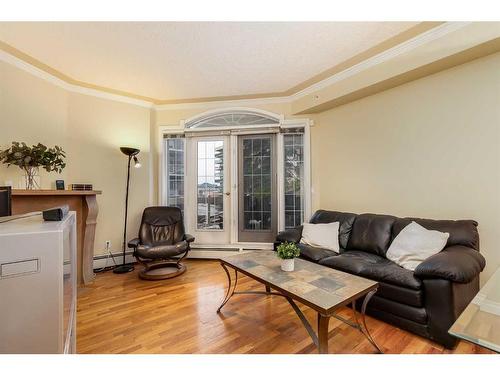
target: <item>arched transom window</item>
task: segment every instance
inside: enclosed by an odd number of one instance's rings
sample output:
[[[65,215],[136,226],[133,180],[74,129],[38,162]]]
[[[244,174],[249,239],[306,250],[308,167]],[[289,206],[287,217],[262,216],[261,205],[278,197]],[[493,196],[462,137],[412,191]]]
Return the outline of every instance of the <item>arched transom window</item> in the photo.
[[[185,127],[188,128],[207,128],[214,127],[237,126],[268,125],[271,124],[278,124],[280,123],[279,119],[270,115],[259,113],[254,113],[247,111],[230,111],[232,112],[221,113],[203,116],[186,122]]]

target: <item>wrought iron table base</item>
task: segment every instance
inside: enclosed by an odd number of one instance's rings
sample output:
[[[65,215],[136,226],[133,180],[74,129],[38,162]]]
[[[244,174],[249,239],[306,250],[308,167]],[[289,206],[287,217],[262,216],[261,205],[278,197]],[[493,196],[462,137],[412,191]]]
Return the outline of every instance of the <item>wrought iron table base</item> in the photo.
[[[361,307],[361,325],[358,319],[356,305],[354,300],[351,304],[354,318],[354,322],[344,318],[334,313],[328,315],[324,315],[318,312],[317,333],[314,330],[308,320],[292,298],[277,292],[273,292],[269,286],[265,285],[267,291],[236,291],[238,279],[238,271],[234,268],[235,276],[235,281],[233,286],[231,275],[225,264],[221,263],[228,279],[228,289],[223,301],[217,310],[218,314],[234,294],[249,294],[274,295],[284,297],[289,303],[301,321],[317,348],[320,354],[328,354],[328,336],[329,332],[328,328],[330,318],[334,318],[356,329],[361,332],[380,354],[383,353],[372,337],[367,327],[365,317],[366,307],[369,301],[376,292],[376,289],[371,291],[366,294]]]

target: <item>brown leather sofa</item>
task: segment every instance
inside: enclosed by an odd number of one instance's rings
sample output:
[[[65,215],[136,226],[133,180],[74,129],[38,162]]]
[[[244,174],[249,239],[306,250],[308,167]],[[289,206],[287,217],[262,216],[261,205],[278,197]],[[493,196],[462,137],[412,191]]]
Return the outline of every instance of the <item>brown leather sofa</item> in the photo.
[[[278,233],[274,248],[284,241],[297,243],[301,250],[301,257],[326,266],[380,282],[379,289],[368,305],[367,313],[379,319],[437,342],[448,348],[454,347],[458,341],[447,332],[450,327],[479,290],[479,274],[484,269],[485,261],[479,250],[479,238],[476,221],[470,220],[436,220],[413,218],[400,218],[387,215],[346,213],[333,211],[318,210],[311,218],[310,223],[321,223],[340,222],[339,241],[341,249],[339,255],[331,250],[314,248],[300,243],[302,226]],[[439,253],[426,259],[413,272],[403,268],[384,257],[392,241],[403,228],[413,220],[429,230],[436,230],[450,233],[446,248]]]

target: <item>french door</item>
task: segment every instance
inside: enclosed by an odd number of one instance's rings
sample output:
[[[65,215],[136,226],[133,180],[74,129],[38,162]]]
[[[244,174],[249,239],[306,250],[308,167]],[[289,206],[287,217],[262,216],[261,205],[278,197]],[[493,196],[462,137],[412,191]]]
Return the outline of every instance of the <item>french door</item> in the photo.
[[[276,152],[276,138],[274,134],[238,136],[238,236],[238,242],[273,242],[277,232],[277,225]]]
[[[187,154],[186,161],[187,179],[185,188],[188,195],[188,203],[184,215],[189,232],[196,236],[196,244],[213,245],[226,245],[238,243],[270,243],[274,241],[277,231],[276,147],[276,134],[260,134],[258,135],[208,136],[192,136],[187,139]],[[235,137],[232,142],[230,137]]]
[[[189,138],[187,144],[188,150],[186,164],[188,175],[186,188],[190,203],[185,211],[185,219],[189,232],[196,236],[196,243],[213,245],[222,244],[229,244],[231,235],[231,182],[230,178],[231,162],[228,136],[220,136],[216,137],[195,137]]]

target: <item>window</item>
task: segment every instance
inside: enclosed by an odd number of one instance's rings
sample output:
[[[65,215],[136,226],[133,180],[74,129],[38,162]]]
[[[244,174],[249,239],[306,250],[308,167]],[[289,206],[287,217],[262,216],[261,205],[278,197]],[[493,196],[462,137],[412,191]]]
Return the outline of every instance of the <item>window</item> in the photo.
[[[166,195],[165,199],[166,205],[180,208],[184,215],[184,164],[185,142],[184,138],[166,138],[165,141],[166,169]]]
[[[285,229],[293,228],[303,223],[304,217],[304,135],[300,133],[289,133],[283,135],[284,145],[284,189]]]
[[[186,123],[186,128],[201,128],[233,126],[245,126],[260,125],[279,124],[278,119],[260,114],[250,113],[241,111],[243,112],[226,113],[207,116]]]
[[[197,159],[198,163],[197,176],[197,228],[204,230],[218,229],[222,230],[224,228],[223,217],[223,176],[224,142],[221,140],[211,140],[209,141],[198,141],[197,148]]]
[[[243,162],[244,226],[244,230],[270,230],[272,223],[272,169],[271,165],[272,153],[272,138],[269,136],[263,136],[244,139],[242,143]]]

